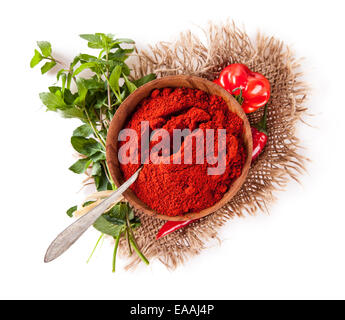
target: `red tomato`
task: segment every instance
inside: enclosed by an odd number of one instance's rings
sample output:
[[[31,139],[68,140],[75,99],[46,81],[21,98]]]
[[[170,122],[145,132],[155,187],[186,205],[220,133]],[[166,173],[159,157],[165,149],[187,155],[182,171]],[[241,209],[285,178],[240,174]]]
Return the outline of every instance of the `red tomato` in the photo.
[[[237,98],[242,105],[243,110],[247,113],[250,113],[255,111],[261,107],[265,106],[269,99],[270,95],[270,84],[266,77],[259,73],[253,72],[244,64],[231,64],[222,70],[218,79],[214,81]]]

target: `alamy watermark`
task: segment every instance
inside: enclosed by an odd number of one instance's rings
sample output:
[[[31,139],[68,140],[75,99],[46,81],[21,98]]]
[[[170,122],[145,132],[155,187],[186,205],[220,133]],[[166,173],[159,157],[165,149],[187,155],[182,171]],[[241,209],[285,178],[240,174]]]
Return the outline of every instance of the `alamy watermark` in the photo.
[[[136,130],[128,128],[122,129],[119,134],[118,140],[124,142],[119,149],[118,156],[119,162],[124,165],[129,164],[145,164],[151,163],[156,164],[202,164],[207,163],[212,166],[207,168],[207,175],[221,175],[225,172],[226,164],[226,129],[206,129],[204,135],[204,130],[198,128],[193,131],[189,129],[173,129],[172,135],[166,130],[162,128],[154,130],[150,133],[149,121],[142,121],[140,129],[140,138]],[[139,159],[138,149],[140,143],[141,154]],[[150,143],[154,143],[153,144],[150,151]],[[217,147],[215,151],[215,144]]]

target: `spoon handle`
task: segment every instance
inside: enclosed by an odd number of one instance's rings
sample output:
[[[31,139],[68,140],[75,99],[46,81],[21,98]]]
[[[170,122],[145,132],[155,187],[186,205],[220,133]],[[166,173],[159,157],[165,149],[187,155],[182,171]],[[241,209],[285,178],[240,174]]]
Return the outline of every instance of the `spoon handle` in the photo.
[[[132,176],[113,193],[94,208],[73,223],[58,235],[48,248],[43,262],[49,262],[57,258],[63,253],[94,223],[110,206],[115,204],[123,199],[122,193],[128,189],[128,188],[137,178],[141,169],[140,167]]]

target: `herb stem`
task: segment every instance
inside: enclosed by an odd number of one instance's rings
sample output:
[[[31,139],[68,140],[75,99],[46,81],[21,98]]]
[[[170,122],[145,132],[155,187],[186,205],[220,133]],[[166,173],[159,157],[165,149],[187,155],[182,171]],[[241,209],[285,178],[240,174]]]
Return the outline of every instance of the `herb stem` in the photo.
[[[145,264],[149,265],[149,261],[147,259],[139,249],[137,244],[132,230],[130,224],[128,212],[127,210],[125,217],[126,217],[127,234],[129,245],[130,248],[132,246],[134,250]]]
[[[117,188],[111,176],[110,171],[108,165],[106,161],[102,162],[102,163],[104,167],[104,171],[107,177],[107,178],[111,184],[112,185],[112,189],[114,190],[118,189]]]
[[[62,65],[64,64],[58,60],[54,59],[56,58],[50,57],[43,57],[43,58],[48,60],[53,61]]]
[[[109,69],[107,66],[107,91],[108,103],[108,107],[110,111],[111,109],[111,105],[112,107],[111,100],[110,85],[108,80],[109,76]],[[108,50],[106,53],[106,61],[108,61]]]
[[[131,246],[130,242],[131,234],[132,234],[129,220],[128,211],[126,211],[125,216],[126,227],[127,235],[128,246],[130,253],[131,254],[132,254],[131,250]]]
[[[130,240],[130,235],[128,230],[128,226],[126,229],[126,235],[127,243],[130,257],[132,254],[132,252]]]
[[[115,238],[113,239],[115,239],[115,243],[113,255],[112,266],[112,270],[113,274],[115,272],[115,268],[117,252],[118,248],[119,242],[122,232],[120,232],[118,236]]]
[[[102,112],[102,108],[100,108],[99,115],[98,116],[100,121],[101,129],[101,130],[104,129],[103,116]]]
[[[129,233],[129,234],[133,241],[135,245],[136,246],[137,246],[136,239],[135,239],[133,231],[131,227],[129,218],[128,211],[127,211],[125,216],[126,218],[126,223]]]
[[[122,99],[121,98],[116,92],[109,84],[109,79],[106,74],[105,74],[103,70],[101,70],[102,73],[105,78],[106,78],[108,86],[114,94],[116,97],[118,101],[119,99],[120,103],[122,103]],[[109,92],[108,90],[108,100],[109,98],[110,90]],[[111,103],[108,105],[111,106]]]
[[[105,141],[103,140],[95,126],[93,122],[92,122],[86,109],[85,108],[85,112],[89,123],[94,133],[99,140],[105,150],[106,148]],[[107,178],[111,184],[113,190],[116,190],[117,188],[111,176],[109,168],[107,163],[105,160],[105,171]]]
[[[129,239],[131,240],[129,240],[134,250],[141,259],[146,265],[149,265],[149,262],[142,252],[140,251],[134,242],[132,238]]]
[[[99,140],[102,145],[104,148],[105,150],[106,148],[105,141],[103,139],[96,128],[94,124],[91,120],[89,115],[85,107],[85,113],[87,117],[89,123],[94,133]]]
[[[89,262],[91,259],[101,239],[102,239],[104,235],[103,232],[97,241],[96,244],[91,253],[86,263],[90,263]]]

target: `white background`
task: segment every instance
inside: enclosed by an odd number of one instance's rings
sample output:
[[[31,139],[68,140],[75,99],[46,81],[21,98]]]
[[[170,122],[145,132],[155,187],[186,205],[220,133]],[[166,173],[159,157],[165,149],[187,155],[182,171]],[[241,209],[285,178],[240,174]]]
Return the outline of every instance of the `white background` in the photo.
[[[132,299],[270,299],[345,298],[345,267],[344,244],[345,240],[344,179],[344,122],[345,117],[344,92],[344,35],[345,25],[343,1],[214,1],[178,1],[17,1],[2,1],[0,13],[1,43],[1,149],[0,298]],[[72,132],[79,122],[62,119],[53,113],[46,113],[37,95],[54,82],[54,73],[41,77],[39,68],[30,69],[29,64],[37,40],[51,40],[56,56],[67,60],[86,48],[86,43],[77,36],[81,33],[107,32],[135,39],[139,47],[161,40],[173,40],[179,32],[191,28],[199,33],[198,26],[205,27],[209,20],[220,22],[232,18],[252,36],[258,31],[278,37],[291,46],[297,57],[305,57],[302,69],[312,90],[307,105],[315,116],[305,118],[314,128],[302,124],[298,126],[298,135],[306,148],[302,153],[313,161],[307,165],[308,173],[301,177],[301,185],[291,181],[284,192],[276,193],[277,200],[270,208],[270,216],[262,215],[232,220],[221,232],[222,244],[213,246],[174,271],[168,271],[159,261],[152,261],[150,267],[140,266],[136,271],[124,272],[125,261],[119,261],[117,274],[111,274],[112,244],[108,241],[97,251],[89,265],[85,263],[99,233],[91,229],[64,255],[50,264],[43,264],[44,253],[51,240],[72,221],[63,212],[85,196],[77,192],[81,185],[81,178],[66,169],[75,161],[69,141]]]

